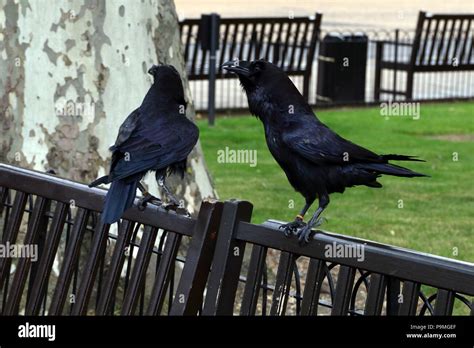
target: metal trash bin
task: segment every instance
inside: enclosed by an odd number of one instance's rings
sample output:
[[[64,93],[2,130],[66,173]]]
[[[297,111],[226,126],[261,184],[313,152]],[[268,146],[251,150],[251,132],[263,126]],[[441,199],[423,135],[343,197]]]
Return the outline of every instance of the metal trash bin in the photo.
[[[346,35],[327,34],[321,42],[319,47],[318,64],[317,87],[317,93],[316,97],[317,103],[338,104],[347,104],[361,102],[365,102],[365,90],[367,58],[368,37],[362,34]]]

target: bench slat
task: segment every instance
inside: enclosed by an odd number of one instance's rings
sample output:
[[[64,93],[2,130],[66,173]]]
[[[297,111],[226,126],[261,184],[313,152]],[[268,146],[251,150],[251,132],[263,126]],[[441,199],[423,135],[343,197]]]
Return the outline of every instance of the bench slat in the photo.
[[[171,308],[170,315],[196,315],[201,307],[202,303],[203,295],[212,261],[216,240],[216,236],[219,226],[223,204],[219,202],[204,201],[200,208],[199,213],[188,250],[186,260],[177,289],[175,297]]]
[[[411,316],[416,315],[418,304],[419,295],[421,284],[409,281],[404,281],[403,286],[402,298],[402,302],[399,309],[399,315],[403,316],[407,315]]]
[[[387,284],[387,277],[383,275],[374,273],[370,276],[370,280],[368,293],[364,313],[366,315],[381,315]]]
[[[278,315],[282,316],[285,315],[288,299],[288,295],[290,290],[293,271],[293,268],[296,267],[295,262],[295,256],[291,253],[285,252],[281,252],[278,268],[276,276],[275,288],[273,294],[272,303],[270,311],[270,315],[274,316]]]
[[[253,206],[248,202],[243,201],[239,202],[226,202],[224,205],[216,246],[216,250],[214,256],[209,281],[207,286],[206,299],[203,311],[203,315],[218,315],[222,314],[229,315],[233,314],[234,303],[240,275],[243,259],[245,252],[246,243],[234,238],[238,225],[238,221],[250,221]]]
[[[347,315],[350,303],[351,294],[354,281],[355,277],[356,269],[351,267],[345,266],[340,266],[336,288],[336,292],[334,301],[331,313],[331,315]]]
[[[463,64],[469,64],[469,60],[464,58],[466,54],[466,49],[469,39],[469,35],[471,27],[471,22],[472,24],[473,20],[468,20],[468,24],[466,30],[466,35],[464,36],[464,40],[462,46],[462,48],[460,52],[460,63]],[[470,34],[473,36],[474,38],[474,34]],[[472,46],[471,49],[472,51]]]
[[[317,259],[311,258],[309,263],[303,296],[301,312],[301,315],[317,315],[320,294],[321,288],[325,275],[325,271],[326,265],[324,261]]]
[[[449,22],[451,22],[451,26],[449,32],[449,36],[447,45],[446,49],[444,53],[443,59],[442,61],[444,65],[447,65],[448,64],[449,54],[451,47],[455,30],[456,19],[453,19]]]
[[[263,268],[265,263],[265,259],[267,251],[267,248],[257,245],[253,245],[252,251],[245,285],[242,303],[241,308],[240,315],[255,315],[263,272]]]
[[[437,293],[437,294],[434,311],[434,315],[443,316],[452,314],[454,303],[454,292],[448,290],[440,289],[439,289]]]

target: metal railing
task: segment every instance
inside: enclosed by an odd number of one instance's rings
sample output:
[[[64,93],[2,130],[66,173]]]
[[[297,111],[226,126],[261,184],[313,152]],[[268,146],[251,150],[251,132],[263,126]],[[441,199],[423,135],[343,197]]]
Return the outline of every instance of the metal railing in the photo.
[[[281,222],[271,221],[259,226],[249,223],[252,207],[249,202],[225,202],[203,314],[280,315],[296,314],[303,315],[330,314],[335,315],[451,315],[456,301],[467,307],[467,313],[474,314],[474,264],[445,258],[333,233],[318,231],[307,246],[299,246],[297,238],[287,239],[279,228]],[[244,261],[243,252],[248,246],[252,247],[248,264]],[[244,287],[241,292],[237,291],[242,275],[246,275]],[[348,255],[347,250],[362,249],[362,255]],[[326,252],[336,247],[347,251],[339,254]],[[269,280],[268,269],[276,270]],[[236,251],[243,256],[236,257]],[[270,261],[274,266],[268,267]]]
[[[252,204],[239,201],[203,202],[196,218],[187,218],[151,205],[142,212],[135,205],[126,212],[118,225],[102,225],[99,219],[106,191],[45,174],[0,163],[0,231],[2,252],[8,246],[37,248],[36,261],[33,254],[2,255],[0,259],[0,314],[5,315],[161,315],[192,314],[215,315],[231,314],[252,315],[443,315],[474,313],[474,264],[445,258],[319,230],[308,245],[300,246],[296,238],[286,238],[279,227],[282,223],[271,220],[261,225],[251,224]],[[337,247],[347,251],[341,255],[326,250]],[[346,254],[355,249],[361,250],[362,254]]]
[[[203,202],[197,218],[187,218],[149,204],[143,213],[135,206],[127,210],[118,226],[101,224],[100,217],[106,191],[46,174],[0,164],[0,221],[2,226],[1,241],[3,247],[30,248],[30,254],[23,257],[4,255],[0,259],[0,314],[52,315],[117,314],[127,315],[138,314],[196,314],[199,309],[215,243],[212,236],[218,222],[221,202]]]

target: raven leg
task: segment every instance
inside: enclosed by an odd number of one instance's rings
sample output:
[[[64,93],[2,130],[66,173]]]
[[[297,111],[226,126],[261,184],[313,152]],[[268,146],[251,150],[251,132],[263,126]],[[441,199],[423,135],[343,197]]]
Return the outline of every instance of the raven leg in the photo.
[[[147,204],[150,203],[158,205],[162,205],[162,201],[158,198],[150,194],[141,183],[139,181],[137,186],[142,193],[143,197],[139,200],[138,204],[138,208],[141,212],[145,209]]]
[[[164,205],[162,206],[167,210],[172,210],[176,211],[179,209],[184,210],[184,215],[188,216],[192,216],[191,215],[187,210],[183,208],[181,202],[174,196],[166,185],[165,182],[165,175],[161,175],[158,179],[157,177],[158,184],[163,190],[168,199],[172,202]]]
[[[171,202],[173,205],[178,206],[180,205],[179,200],[174,196],[166,185],[165,182],[165,176],[163,175],[159,177],[157,181],[160,188],[162,188],[164,192],[167,197]]]
[[[292,234],[296,234],[297,230],[302,227],[306,226],[306,224],[303,220],[304,216],[314,200],[310,202],[308,201],[307,200],[305,205],[298,215],[296,217],[294,221],[280,226],[279,229],[284,229],[284,233],[286,237],[290,237]]]
[[[329,203],[329,196],[326,194],[320,195],[319,200],[319,204],[318,208],[306,226],[298,232],[298,237],[300,244],[304,244],[308,243],[312,232],[312,228],[322,225],[323,219],[319,217]]]

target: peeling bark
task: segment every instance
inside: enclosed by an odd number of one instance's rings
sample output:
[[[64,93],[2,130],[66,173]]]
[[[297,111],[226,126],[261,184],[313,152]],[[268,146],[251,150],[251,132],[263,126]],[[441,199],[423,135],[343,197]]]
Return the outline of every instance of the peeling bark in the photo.
[[[158,63],[173,64],[182,75],[189,106],[187,116],[193,120],[194,114],[188,81],[185,75],[176,11],[172,0],[150,0],[131,3],[125,0],[110,1],[92,0],[73,1],[59,0],[50,1],[46,11],[44,2],[20,0],[0,0],[0,144],[0,161],[40,170],[54,169],[59,175],[81,182],[89,182],[108,171],[110,155],[108,148],[114,141],[119,127],[127,115],[140,104],[151,83],[151,77],[146,72],[149,66]],[[205,163],[200,145],[190,155],[188,172],[183,183],[173,177],[170,182],[178,196],[184,198],[191,211],[195,210],[203,198],[216,196]],[[157,185],[151,175],[146,181],[152,191],[157,192]]]

